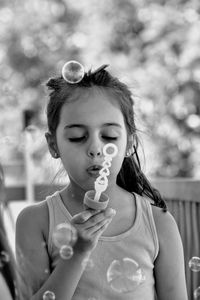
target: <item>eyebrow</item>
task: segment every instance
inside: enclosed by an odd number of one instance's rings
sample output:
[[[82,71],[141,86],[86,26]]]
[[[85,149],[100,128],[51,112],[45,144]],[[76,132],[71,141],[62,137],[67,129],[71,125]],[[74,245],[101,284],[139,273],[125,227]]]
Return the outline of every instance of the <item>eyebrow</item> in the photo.
[[[64,129],[79,128],[83,128],[87,127],[87,126],[80,124],[72,124],[68,125],[65,125]],[[123,128],[122,127],[120,124],[116,123],[106,123],[101,127],[105,127],[114,126],[119,128]]]

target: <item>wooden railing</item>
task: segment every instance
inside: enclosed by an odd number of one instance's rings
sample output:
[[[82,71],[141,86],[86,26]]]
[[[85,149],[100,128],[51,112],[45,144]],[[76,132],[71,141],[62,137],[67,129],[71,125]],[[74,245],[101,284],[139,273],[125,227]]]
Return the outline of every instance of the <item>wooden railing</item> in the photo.
[[[151,180],[152,184],[159,190],[166,201],[169,210],[174,217],[177,223],[179,229],[183,244],[184,249],[185,265],[186,276],[189,298],[190,300],[194,299],[193,293],[196,288],[200,285],[200,272],[192,272],[188,265],[190,259],[194,256],[200,257],[200,181],[196,180],[188,179],[176,179],[170,180],[154,179],[156,180]]]
[[[177,223],[183,243],[185,259],[185,266],[186,276],[189,298],[190,300],[194,299],[193,294],[194,290],[200,285],[200,272],[192,272],[189,268],[188,264],[190,259],[194,256],[200,257],[200,181],[189,179],[175,179],[171,180],[161,179],[152,179],[151,182],[160,192],[163,197],[166,201],[169,210],[174,217]],[[6,202],[12,201],[25,200],[26,194],[25,186],[14,186],[6,187]],[[45,185],[36,185],[34,188],[34,198],[37,202],[43,200],[48,195],[61,188],[62,187],[57,185],[52,186],[43,184]]]

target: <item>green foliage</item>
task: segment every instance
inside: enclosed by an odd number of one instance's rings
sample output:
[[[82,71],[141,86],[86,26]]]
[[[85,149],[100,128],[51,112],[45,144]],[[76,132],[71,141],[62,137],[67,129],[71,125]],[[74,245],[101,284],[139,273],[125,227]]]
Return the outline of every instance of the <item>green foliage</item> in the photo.
[[[102,63],[110,63],[110,69],[129,85],[135,96],[135,107],[138,124],[139,134],[142,138],[147,158],[147,170],[150,175],[155,176],[171,177],[178,176],[187,177],[198,176],[200,172],[199,158],[200,148],[200,41],[199,29],[200,25],[200,2],[196,0],[162,0],[157,1],[145,0],[112,0],[108,1],[86,0],[82,1],[64,0],[60,1],[52,0],[21,0],[10,2],[0,2],[0,37],[1,49],[0,53],[1,69],[0,75],[1,97],[0,108],[4,116],[0,122],[0,126],[2,138],[9,135],[19,138],[23,127],[20,117],[24,109],[32,108],[38,112],[35,122],[43,131],[45,124],[44,110],[45,104],[45,95],[44,82],[52,75],[59,72],[66,61],[70,59],[76,59],[85,64],[88,68],[92,66],[97,67]],[[7,152],[7,158],[20,158],[20,151],[15,144],[15,151]],[[14,115],[11,122],[10,115]],[[13,129],[13,122],[17,125]]]

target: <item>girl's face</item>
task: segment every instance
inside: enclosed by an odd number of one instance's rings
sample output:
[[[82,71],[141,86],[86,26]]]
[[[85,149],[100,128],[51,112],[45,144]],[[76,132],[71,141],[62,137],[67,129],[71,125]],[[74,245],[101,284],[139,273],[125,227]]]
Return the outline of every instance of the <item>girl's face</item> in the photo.
[[[123,115],[116,100],[111,97],[106,91],[93,88],[89,93],[83,93],[78,100],[64,105],[60,113],[60,121],[56,131],[56,140],[58,152],[64,166],[67,172],[71,182],[85,191],[92,189],[94,189],[94,181],[99,175],[99,171],[102,165],[104,158],[102,150],[104,145],[108,143],[113,143],[117,145],[118,149],[118,154],[112,161],[112,165],[110,169],[110,173],[108,180],[110,185],[115,184],[117,175],[119,172],[126,152],[127,144],[127,132]]]

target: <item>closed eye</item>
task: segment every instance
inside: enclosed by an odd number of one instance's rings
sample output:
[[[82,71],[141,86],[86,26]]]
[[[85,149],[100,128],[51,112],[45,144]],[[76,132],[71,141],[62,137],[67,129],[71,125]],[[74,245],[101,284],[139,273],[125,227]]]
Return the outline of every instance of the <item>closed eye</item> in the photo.
[[[84,140],[85,138],[85,136],[81,137],[73,138],[69,138],[69,141],[72,142],[80,142]]]
[[[119,137],[114,137],[106,136],[102,136],[103,139],[108,140],[117,140],[118,138]]]
[[[86,138],[86,136],[82,136],[82,137],[73,138],[69,138],[70,143],[71,142],[75,142],[73,143],[77,142],[81,142],[85,140]],[[103,136],[102,135],[102,139],[106,140],[110,140],[111,141],[112,140],[113,141],[118,139],[118,137]]]

